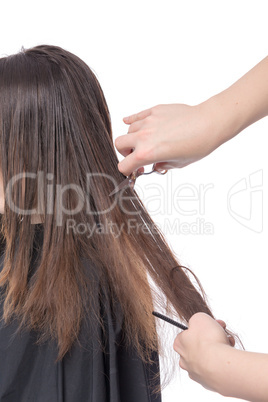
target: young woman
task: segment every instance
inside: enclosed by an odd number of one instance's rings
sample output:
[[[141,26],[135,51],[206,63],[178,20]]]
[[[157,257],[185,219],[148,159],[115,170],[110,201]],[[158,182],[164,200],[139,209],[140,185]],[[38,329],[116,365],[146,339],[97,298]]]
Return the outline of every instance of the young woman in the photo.
[[[184,269],[171,251],[159,229],[155,226],[135,191],[129,188],[117,196],[108,197],[112,190],[125,177],[117,168],[118,161],[113,144],[110,116],[102,90],[93,72],[81,59],[60,47],[40,45],[0,59],[0,131],[2,194],[2,220],[1,224],[2,246],[0,280],[2,320],[0,326],[0,401],[69,402],[85,401],[102,402],[145,402],[161,400],[158,356],[161,346],[152,312],[154,308],[169,313],[175,311],[182,321],[188,321],[195,312],[204,312],[212,316],[200,284],[200,291],[193,285]],[[155,284],[154,290],[148,285],[151,278]]]

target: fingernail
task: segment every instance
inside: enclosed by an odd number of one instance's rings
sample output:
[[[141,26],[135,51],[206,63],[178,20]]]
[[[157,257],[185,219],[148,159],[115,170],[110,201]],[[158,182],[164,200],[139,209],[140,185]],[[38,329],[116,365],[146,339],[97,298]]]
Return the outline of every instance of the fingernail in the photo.
[[[124,121],[128,121],[129,120],[129,116],[123,118]]]

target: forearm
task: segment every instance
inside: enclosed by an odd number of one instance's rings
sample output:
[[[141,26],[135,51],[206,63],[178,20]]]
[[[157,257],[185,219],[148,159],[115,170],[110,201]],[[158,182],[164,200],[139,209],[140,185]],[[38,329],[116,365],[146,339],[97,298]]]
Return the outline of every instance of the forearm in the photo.
[[[199,105],[209,112],[208,114],[211,124],[210,128],[215,136],[215,147],[216,147],[227,141],[247,127],[258,120],[268,115],[268,56],[232,85],[222,92],[216,95]]]
[[[255,402],[268,402],[268,355],[265,354],[249,352],[235,349],[227,345],[222,345],[216,353],[216,358],[211,355],[211,371],[213,387],[215,391],[225,396],[239,398]]]

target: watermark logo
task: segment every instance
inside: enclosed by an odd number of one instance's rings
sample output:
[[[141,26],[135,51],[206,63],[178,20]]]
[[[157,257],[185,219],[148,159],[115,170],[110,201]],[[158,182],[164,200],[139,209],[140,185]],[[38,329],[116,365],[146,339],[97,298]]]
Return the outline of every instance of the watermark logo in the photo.
[[[38,171],[37,173],[25,172],[14,175],[7,184],[5,194],[5,200],[11,210],[21,215],[42,215],[46,210],[46,214],[55,216],[57,226],[62,226],[65,221],[64,217],[68,215],[68,230],[73,230],[77,234],[86,234],[91,237],[95,234],[113,233],[118,238],[124,229],[128,233],[134,230],[132,219],[142,213],[138,203],[134,204],[135,194],[125,193],[124,188],[111,198],[104,194],[103,198],[97,207],[92,204],[91,194],[97,194],[101,197],[101,191],[107,187],[118,185],[113,177],[104,173],[91,173],[86,175],[86,182],[83,188],[75,183],[55,184],[54,175],[43,171]],[[190,235],[214,234],[213,224],[205,219],[207,197],[215,187],[212,183],[195,185],[191,183],[173,183],[171,173],[163,183],[152,182],[146,183],[144,190],[140,188],[142,203],[152,216],[165,215],[163,226],[164,233]],[[126,217],[127,225],[120,227],[114,223],[102,227],[98,225],[91,226],[87,223],[76,222],[75,216],[83,210],[88,215],[96,215],[101,216],[104,223],[106,218],[114,207],[119,208]],[[35,208],[27,209],[23,203],[26,178],[29,183],[32,179],[37,182],[37,204]],[[14,190],[19,185],[22,190],[22,197],[17,202],[21,205],[16,205],[13,199]],[[138,224],[138,231],[146,230],[146,226],[141,228]]]
[[[141,234],[157,234],[160,227],[165,234],[178,235],[210,235],[214,234],[214,228],[211,222],[207,222],[202,218],[198,218],[191,222],[182,221],[178,218],[176,218],[172,221],[165,219],[162,226],[154,222],[148,226],[145,222],[140,222],[133,218],[128,219],[120,224],[106,220],[104,223],[96,223],[91,224],[88,222],[79,222],[77,223],[75,219],[71,218],[67,220],[67,234],[69,234],[71,230],[76,235],[86,235],[87,239],[97,235],[107,235],[112,234],[115,238],[119,238],[123,231],[129,235],[136,233],[137,235]]]
[[[251,174],[246,178],[244,178],[235,183],[230,189],[227,196],[227,204],[229,213],[238,223],[251,230],[257,233],[261,233],[263,229],[263,170],[261,169]]]

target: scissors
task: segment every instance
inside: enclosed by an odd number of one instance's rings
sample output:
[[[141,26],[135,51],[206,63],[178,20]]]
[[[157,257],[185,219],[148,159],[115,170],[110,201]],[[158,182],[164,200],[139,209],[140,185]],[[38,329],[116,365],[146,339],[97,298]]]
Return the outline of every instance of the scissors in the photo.
[[[155,164],[153,164],[153,167],[151,171],[147,173],[138,171],[138,169],[134,171],[115,188],[109,195],[110,196],[118,192],[122,189],[129,187],[132,189],[133,189],[137,178],[142,175],[147,175],[152,173],[155,172],[162,175],[166,174],[168,170],[163,170],[165,171],[161,172],[155,169]]]

